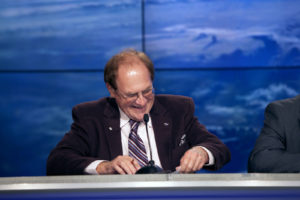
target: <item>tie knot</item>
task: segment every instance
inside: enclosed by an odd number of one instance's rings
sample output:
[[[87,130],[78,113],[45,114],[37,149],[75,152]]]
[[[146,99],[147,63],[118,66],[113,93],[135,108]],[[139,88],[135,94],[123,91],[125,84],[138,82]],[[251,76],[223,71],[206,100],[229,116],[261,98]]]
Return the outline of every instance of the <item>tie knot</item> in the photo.
[[[133,130],[136,132],[140,122],[132,120],[131,118],[129,121],[132,131]]]

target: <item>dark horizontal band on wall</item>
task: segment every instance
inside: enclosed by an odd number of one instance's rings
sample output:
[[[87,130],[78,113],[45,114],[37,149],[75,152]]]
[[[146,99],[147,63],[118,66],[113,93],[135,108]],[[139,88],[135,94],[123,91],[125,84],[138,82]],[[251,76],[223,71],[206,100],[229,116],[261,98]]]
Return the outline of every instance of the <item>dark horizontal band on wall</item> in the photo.
[[[98,72],[102,72],[105,70],[101,69],[32,69],[20,70],[17,69],[13,70],[0,70],[0,73],[83,73]]]
[[[190,67],[184,68],[155,68],[156,71],[220,71],[241,70],[283,70],[300,69],[300,66],[278,66],[274,67],[212,67],[194,68]],[[105,70],[103,69],[22,69],[24,70],[14,69],[10,70],[2,69],[1,71],[0,69],[0,73],[85,73],[98,72],[102,72]]]
[[[195,71],[221,71],[246,70],[285,70],[296,69],[300,69],[300,66],[257,66],[253,67],[196,67],[198,68],[189,67],[183,68],[185,67],[175,68],[155,68],[156,71]]]

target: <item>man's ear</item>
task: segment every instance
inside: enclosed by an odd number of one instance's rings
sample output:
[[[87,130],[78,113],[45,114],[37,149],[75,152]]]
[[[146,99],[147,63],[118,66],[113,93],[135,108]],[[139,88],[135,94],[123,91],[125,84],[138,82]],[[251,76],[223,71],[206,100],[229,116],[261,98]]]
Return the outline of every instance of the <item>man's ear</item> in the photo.
[[[106,83],[106,86],[109,92],[111,97],[115,97],[116,96],[115,89],[108,83]]]

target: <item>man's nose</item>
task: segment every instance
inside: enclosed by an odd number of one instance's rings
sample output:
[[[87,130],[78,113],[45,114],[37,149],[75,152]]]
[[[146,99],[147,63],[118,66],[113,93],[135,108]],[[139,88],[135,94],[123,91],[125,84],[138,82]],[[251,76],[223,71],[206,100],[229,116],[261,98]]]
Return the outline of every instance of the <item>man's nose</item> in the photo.
[[[143,95],[142,93],[138,93],[137,96],[138,94],[136,101],[137,104],[141,105],[145,105],[145,104],[147,100]]]

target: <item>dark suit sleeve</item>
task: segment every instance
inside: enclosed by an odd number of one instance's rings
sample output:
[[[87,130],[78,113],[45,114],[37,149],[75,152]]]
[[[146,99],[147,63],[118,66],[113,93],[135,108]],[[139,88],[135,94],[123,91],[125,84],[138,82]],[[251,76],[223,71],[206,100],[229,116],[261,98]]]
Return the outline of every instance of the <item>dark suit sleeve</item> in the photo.
[[[74,121],[71,127],[71,130],[69,131],[52,151],[49,156],[47,162],[47,175],[65,175],[84,174],[84,170],[91,162],[95,160],[95,158],[90,157],[90,143],[90,139],[87,133],[88,131],[87,129],[78,116],[81,116],[77,112],[76,106],[72,111],[72,115]]]
[[[230,161],[230,156],[231,158],[230,152],[226,145],[216,136],[208,131],[205,127],[206,126],[202,125],[194,115],[195,108],[194,107],[194,103],[191,98],[189,103],[190,107],[186,115],[185,119],[187,123],[186,124],[186,133],[188,133],[188,138],[191,144],[191,146],[202,146],[208,149],[213,155],[215,160],[215,164],[211,166],[204,166],[205,169],[213,170],[217,170],[224,166],[226,163]]]
[[[296,141],[300,139],[299,134],[299,125],[298,118],[295,112],[296,108],[284,106],[280,104],[276,103],[272,103],[267,106],[265,113],[265,118],[264,125],[259,136],[257,140],[254,148],[250,155],[248,165],[248,172],[260,172],[264,173],[269,172],[273,173],[286,172],[300,172],[300,156],[299,152],[295,149],[299,147],[300,142]],[[293,136],[294,132],[297,135]],[[296,144],[295,148],[292,146]]]
[[[211,166],[205,166],[204,169],[215,170],[219,169],[230,161],[230,152],[226,145],[216,136],[208,131],[205,126],[200,123],[195,115],[195,105],[192,98],[184,96],[174,95],[157,95],[155,101],[154,109],[151,114],[154,130],[157,138],[159,138],[156,142],[162,166],[166,170],[174,171],[176,167],[180,165],[180,161],[185,152],[195,146],[202,146],[208,149],[213,155],[215,159],[215,164]],[[164,126],[162,122],[168,122],[171,124],[171,128]]]

